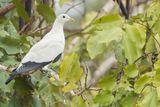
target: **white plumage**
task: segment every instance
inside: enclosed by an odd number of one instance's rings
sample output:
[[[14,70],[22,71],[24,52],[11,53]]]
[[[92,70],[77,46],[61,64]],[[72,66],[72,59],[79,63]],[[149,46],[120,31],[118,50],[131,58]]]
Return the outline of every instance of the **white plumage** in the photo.
[[[14,69],[10,77],[6,82],[7,85],[11,80],[13,80],[18,74],[22,74],[28,72],[32,70],[38,69],[43,67],[51,62],[56,62],[60,57],[63,52],[65,44],[65,39],[63,29],[64,23],[72,19],[71,17],[70,17],[66,14],[60,14],[56,19],[50,32],[49,32],[37,43],[33,46],[22,60],[20,66],[19,64],[18,68]]]
[[[64,36],[63,32],[55,33],[52,31],[51,31],[45,36],[49,36],[47,37],[45,37],[32,47],[26,56],[23,58],[22,63],[25,63],[29,61],[34,62],[40,63],[43,62],[48,62],[54,60],[56,56],[57,56],[61,53],[63,52],[65,43]]]

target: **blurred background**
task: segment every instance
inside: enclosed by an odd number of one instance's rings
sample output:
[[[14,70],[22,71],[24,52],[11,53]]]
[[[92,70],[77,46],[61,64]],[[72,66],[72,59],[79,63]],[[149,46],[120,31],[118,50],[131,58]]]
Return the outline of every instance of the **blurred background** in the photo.
[[[159,107],[160,103],[159,70],[160,60],[159,62],[160,39],[159,35],[160,31],[160,2],[157,0],[0,0],[0,107]],[[50,64],[48,68],[30,75],[30,80],[29,82],[26,76],[16,78],[15,81],[6,86],[4,83],[7,78],[14,67],[19,64],[24,55],[28,52],[28,50],[48,32],[49,32],[57,15],[65,13],[74,18],[77,21],[75,23],[71,22],[65,24],[64,28],[66,41],[65,51],[62,60],[59,62],[54,64]]]

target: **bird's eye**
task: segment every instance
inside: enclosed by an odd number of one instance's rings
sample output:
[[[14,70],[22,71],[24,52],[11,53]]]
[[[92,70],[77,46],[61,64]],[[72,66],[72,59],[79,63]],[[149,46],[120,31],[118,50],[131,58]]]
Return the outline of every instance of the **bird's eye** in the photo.
[[[65,16],[62,17],[65,18]]]

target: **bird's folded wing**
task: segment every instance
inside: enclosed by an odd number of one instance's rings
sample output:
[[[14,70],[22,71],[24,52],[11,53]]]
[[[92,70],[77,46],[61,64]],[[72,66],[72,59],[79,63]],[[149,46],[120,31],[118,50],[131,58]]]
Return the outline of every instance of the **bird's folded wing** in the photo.
[[[52,61],[54,61],[54,60],[58,55],[62,53],[64,49],[64,45],[63,43],[50,40],[41,40],[41,41],[34,45],[26,55],[23,59],[21,63],[33,62],[40,63]]]

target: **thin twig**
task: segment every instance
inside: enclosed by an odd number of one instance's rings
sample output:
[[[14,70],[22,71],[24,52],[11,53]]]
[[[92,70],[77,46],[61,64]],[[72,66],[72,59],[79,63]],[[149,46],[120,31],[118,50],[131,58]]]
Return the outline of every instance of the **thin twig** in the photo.
[[[150,53],[145,53],[141,56],[139,57],[133,62],[134,64],[141,59],[151,54],[152,54],[152,52]]]
[[[64,12],[66,13],[73,8],[83,3],[85,1],[82,1],[78,3],[73,5]]]
[[[90,23],[83,28],[76,32],[68,35],[65,37],[67,39],[80,33],[90,27],[94,22],[99,15],[100,14],[100,10],[99,13],[98,11],[96,15],[90,22]]]
[[[11,72],[14,68],[3,66],[5,65],[0,65],[0,71],[9,72]]]
[[[90,90],[94,89],[90,87],[94,86],[97,81],[109,70],[116,61],[115,57],[116,56],[112,55],[104,61],[98,68],[94,73],[92,78],[89,82],[86,87],[74,95],[81,95],[87,90],[89,90],[92,89]]]
[[[36,33],[40,31],[42,31],[48,28],[49,26],[50,25],[40,28],[37,29],[28,34],[29,35],[35,34]]]
[[[84,95],[81,95],[82,98],[89,106],[90,104],[86,96],[87,95],[82,94]]]
[[[146,56],[146,55],[147,54],[143,55],[136,59],[133,63],[139,62],[138,61]]]
[[[122,67],[116,78],[118,79],[116,79],[117,83],[118,84],[119,84],[122,76],[123,76],[124,72],[124,67]]]
[[[152,0],[137,0],[137,4],[136,5],[138,6],[142,4],[147,3]]]
[[[157,43],[160,49],[160,44],[158,40],[156,39],[154,35],[151,35]]]
[[[7,70],[7,67],[2,65],[0,65],[0,70],[5,71]]]
[[[44,19],[43,17],[42,21],[41,19],[37,27],[38,28],[40,28],[45,20]]]
[[[89,90],[94,91],[101,91],[103,89],[99,88],[96,88],[93,87],[89,88]]]
[[[87,87],[87,86],[88,75],[89,69],[85,62],[83,64],[82,62],[83,69],[84,67],[85,75],[85,86],[83,87]]]
[[[21,34],[23,33],[30,24],[31,23],[28,23],[24,25],[18,33]]]
[[[79,92],[74,95],[79,95],[77,96],[81,95],[93,85],[90,85],[88,86],[80,91],[81,92]]]
[[[59,76],[58,73],[48,67],[50,65],[48,65],[44,67],[43,66],[42,70],[47,72],[47,74],[53,77],[57,80],[59,80]]]
[[[147,84],[145,84],[140,93],[140,95],[141,95],[145,88],[149,86],[154,87],[152,88],[157,88],[151,83]]]
[[[158,41],[155,37],[154,35],[157,35],[155,34],[154,33],[150,28],[148,28],[148,26],[138,22],[134,22],[141,25],[148,29],[149,29],[148,32],[152,34],[151,35],[157,43],[160,48],[160,43]]]

